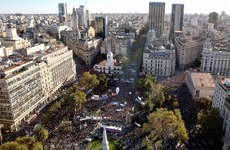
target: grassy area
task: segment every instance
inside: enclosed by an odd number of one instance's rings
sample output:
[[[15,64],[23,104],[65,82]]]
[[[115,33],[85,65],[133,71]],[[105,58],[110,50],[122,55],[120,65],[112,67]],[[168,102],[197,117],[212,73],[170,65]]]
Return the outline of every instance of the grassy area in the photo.
[[[89,145],[87,149],[88,150],[102,150],[102,139],[94,139]],[[112,150],[118,150],[122,149],[122,147],[119,142],[119,141],[109,138],[108,141],[109,139],[109,149]]]

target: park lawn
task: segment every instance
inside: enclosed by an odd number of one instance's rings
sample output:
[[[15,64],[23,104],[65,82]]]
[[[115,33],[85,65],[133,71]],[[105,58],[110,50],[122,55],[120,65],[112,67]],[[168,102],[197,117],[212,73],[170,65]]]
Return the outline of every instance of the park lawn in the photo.
[[[102,139],[95,139],[97,140],[93,140],[89,145],[87,149],[88,150],[102,150]],[[119,141],[112,139],[109,138],[108,141],[109,139],[109,149],[112,150],[118,150],[122,149],[122,147],[119,142]]]

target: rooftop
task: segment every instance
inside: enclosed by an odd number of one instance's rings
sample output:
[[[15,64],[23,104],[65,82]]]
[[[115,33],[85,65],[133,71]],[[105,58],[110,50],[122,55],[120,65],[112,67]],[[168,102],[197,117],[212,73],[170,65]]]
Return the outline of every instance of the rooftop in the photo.
[[[190,73],[192,81],[194,85],[194,87],[201,87],[210,88],[214,88],[215,86],[215,81],[210,73],[204,73],[192,72]]]

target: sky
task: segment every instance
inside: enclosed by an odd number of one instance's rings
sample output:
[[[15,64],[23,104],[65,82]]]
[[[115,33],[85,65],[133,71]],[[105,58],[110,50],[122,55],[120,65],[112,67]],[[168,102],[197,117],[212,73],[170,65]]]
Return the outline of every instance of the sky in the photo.
[[[229,4],[228,6],[229,0],[156,0],[152,1],[146,0],[87,0],[87,7],[90,13],[135,13],[133,12],[142,13],[148,13],[149,2],[165,2],[166,6],[165,11],[167,14],[171,14],[171,4],[184,4],[184,12],[190,14],[198,13],[202,13],[207,14],[214,11],[220,14],[222,10],[228,14],[230,13]],[[68,13],[71,13],[73,7],[79,7],[79,5],[86,5],[86,0],[0,0],[0,14],[12,14],[16,13],[31,14],[48,14],[52,13],[58,14],[58,3],[67,3]]]

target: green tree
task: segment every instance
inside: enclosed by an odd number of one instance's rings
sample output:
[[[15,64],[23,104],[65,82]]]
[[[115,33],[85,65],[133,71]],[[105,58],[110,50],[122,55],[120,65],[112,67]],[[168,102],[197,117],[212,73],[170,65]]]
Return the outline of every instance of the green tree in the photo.
[[[48,130],[43,126],[42,125],[38,126],[38,127],[34,129],[34,136],[36,139],[38,141],[43,143],[48,137]]]
[[[152,91],[154,86],[156,83],[156,78],[155,77],[150,75],[146,75],[144,78],[140,78],[137,83],[137,87],[141,90],[150,92],[151,91]]]
[[[28,150],[27,146],[26,145],[22,145],[14,141],[10,142],[6,142],[5,144],[1,145],[0,150]]]
[[[128,57],[124,57],[121,59],[123,71],[126,72],[128,71],[130,63],[130,59]]]
[[[87,99],[86,100],[86,95],[83,91],[79,90],[75,90],[77,91],[71,94],[70,95],[70,100],[69,104],[70,102],[70,107],[72,110],[81,109],[83,103],[86,103]]]
[[[152,142],[149,140],[148,139],[148,138],[144,139],[143,139],[141,144],[139,150],[153,150],[154,149],[153,146]]]
[[[101,91],[103,91],[106,87],[107,89],[108,83],[108,79],[105,74],[99,74],[98,78],[99,82],[99,83],[97,87],[98,90]]]
[[[209,108],[211,109],[202,109],[198,114],[198,123],[201,127],[199,131],[200,131],[200,135],[202,138],[207,140],[212,145],[209,145],[215,149],[221,149],[222,143],[222,141],[221,143],[223,133],[222,129],[223,121],[218,110],[214,108]]]
[[[158,109],[157,110],[157,111],[150,114],[147,118],[148,118],[148,122],[144,124],[142,128],[143,132],[150,133],[148,137],[150,141],[155,143],[158,140],[162,140],[165,142],[170,139],[174,139],[178,141],[179,142],[183,142],[188,140],[188,137],[186,129],[185,129],[183,121],[182,121],[180,113],[171,111],[167,111],[167,109],[162,108]]]
[[[84,72],[80,78],[79,82],[79,86],[84,89],[87,90],[91,89],[92,87],[96,87],[99,83],[99,82],[96,75],[95,74],[91,74],[88,72]]]
[[[41,142],[37,142],[35,138],[34,137],[30,137],[24,136],[26,137],[21,137],[16,139],[16,142],[20,144],[21,145],[26,145],[26,147],[30,150],[43,150],[43,146],[42,146]]]
[[[56,101],[48,110],[49,114],[53,114],[57,112],[61,107],[61,106],[60,102]]]
[[[207,109],[211,108],[211,102],[212,102],[210,97],[195,97],[193,100],[196,105],[197,106],[201,109]]]

